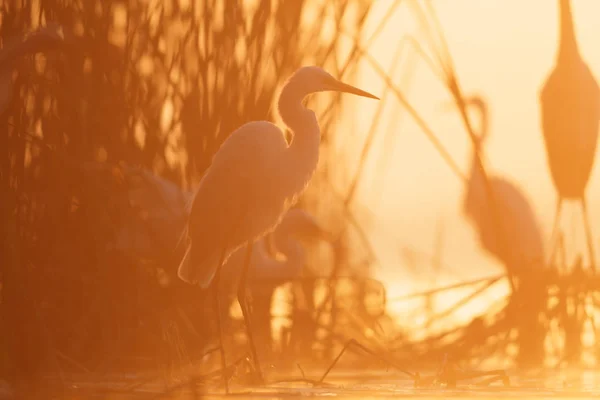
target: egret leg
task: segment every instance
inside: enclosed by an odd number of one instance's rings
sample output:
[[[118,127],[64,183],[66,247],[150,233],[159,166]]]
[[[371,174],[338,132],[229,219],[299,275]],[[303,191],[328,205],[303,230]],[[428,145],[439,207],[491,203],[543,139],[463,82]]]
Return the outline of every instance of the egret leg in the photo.
[[[415,386],[417,386],[417,382],[418,374],[413,373],[406,370],[392,360],[388,359],[363,345],[353,338],[347,341],[342,349],[322,376],[318,382],[321,384],[335,366],[344,353],[352,346],[359,349],[377,359],[396,369],[400,372],[414,379],[415,379]]]
[[[219,290],[221,270],[220,266],[223,262],[221,261],[213,279],[213,285],[214,307],[216,314],[217,327],[219,334],[219,346],[221,358],[221,366],[223,382],[225,386],[226,393],[229,394],[229,379],[227,375],[226,361],[224,349],[224,345],[223,338],[224,336],[221,318],[221,312],[220,295]]]
[[[249,340],[253,360],[260,385],[264,383],[262,371],[258,357],[254,340],[250,317],[247,302],[246,292],[247,286],[247,275],[250,265],[253,247],[251,241],[247,242],[246,256],[238,288],[238,299],[243,315]]]
[[[560,252],[559,255],[559,262],[562,267],[563,271],[563,272],[567,270],[567,262],[565,246],[564,241],[564,234],[561,232],[559,232],[558,237],[558,241],[557,248],[556,252]]]
[[[218,265],[212,281],[214,300],[214,304],[216,316],[217,328],[219,332],[219,346],[221,358],[221,367],[226,393],[229,394],[229,378],[227,374],[227,369],[223,338],[224,336],[222,324],[220,289],[220,284],[221,268],[224,262],[228,245],[228,236],[223,237],[223,246]],[[232,235],[237,232],[237,228],[234,227],[231,232]]]
[[[586,200],[583,196],[581,199],[581,204],[584,223],[586,235],[587,244],[589,255],[591,268],[594,273],[596,269],[595,266],[595,259],[593,245],[591,230],[589,223]]]
[[[550,242],[550,255],[549,262],[550,266],[553,266],[555,260],[557,245],[558,228],[559,224],[562,207],[562,202],[563,200],[561,196],[559,196],[557,202],[554,219],[553,226],[551,233]]]

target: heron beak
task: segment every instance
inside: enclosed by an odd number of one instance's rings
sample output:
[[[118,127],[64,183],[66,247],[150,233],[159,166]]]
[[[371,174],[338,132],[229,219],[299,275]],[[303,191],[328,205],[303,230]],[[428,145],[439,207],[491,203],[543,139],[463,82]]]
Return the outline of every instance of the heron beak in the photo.
[[[331,84],[332,88],[330,89],[332,90],[340,92],[348,93],[364,97],[380,100],[378,97],[372,94],[340,81],[334,80]]]

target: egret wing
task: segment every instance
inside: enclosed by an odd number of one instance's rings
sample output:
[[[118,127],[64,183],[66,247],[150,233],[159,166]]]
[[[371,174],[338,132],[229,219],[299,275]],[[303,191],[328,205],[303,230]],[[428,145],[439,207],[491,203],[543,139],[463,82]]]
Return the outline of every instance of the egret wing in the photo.
[[[247,225],[252,222],[247,217],[254,212],[264,186],[273,170],[275,157],[280,156],[287,145],[280,130],[273,124],[266,122],[255,122],[245,125],[230,136],[221,147],[203,178],[197,191],[192,205],[189,222],[190,249],[188,253],[185,277],[181,265],[179,270],[181,279],[193,282],[197,281],[206,288],[211,282],[221,257],[225,262],[230,254],[252,238],[248,236],[254,231]]]

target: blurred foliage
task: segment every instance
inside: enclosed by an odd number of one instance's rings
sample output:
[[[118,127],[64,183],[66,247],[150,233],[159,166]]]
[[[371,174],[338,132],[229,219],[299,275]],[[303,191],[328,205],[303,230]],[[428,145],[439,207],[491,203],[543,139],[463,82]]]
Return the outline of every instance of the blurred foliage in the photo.
[[[47,369],[99,372],[117,368],[153,367],[200,357],[212,331],[204,310],[203,293],[176,280],[177,255],[171,243],[155,243],[154,264],[132,258],[115,245],[119,240],[117,227],[130,223],[138,211],[130,202],[131,168],[143,167],[185,189],[196,185],[222,141],[237,127],[250,120],[274,118],[273,100],[283,80],[302,64],[322,65],[335,75],[350,74],[357,60],[332,32],[343,25],[346,31],[359,32],[370,7],[366,1],[257,0],[252,2],[205,0],[170,1],[62,0],[11,0],[2,3],[0,30],[3,51],[11,39],[51,24],[59,24],[59,42],[11,55],[11,62],[2,65],[2,88],[11,96],[0,116],[0,166],[2,298],[1,306],[4,371],[14,378],[33,377]],[[339,108],[339,99],[331,95],[322,120],[325,150],[332,131],[327,130]],[[317,184],[307,199],[327,200],[326,186]],[[319,172],[315,180],[327,180],[327,173]]]
[[[401,1],[390,2],[389,11],[364,44],[349,38],[361,36],[372,2],[363,0],[265,0],[243,1],[215,0],[8,0],[0,4],[0,297],[0,373],[13,379],[34,379],[46,371],[104,372],[117,370],[172,369],[202,358],[215,339],[211,303],[198,288],[183,284],[176,276],[178,232],[185,218],[182,208],[225,137],[248,120],[277,119],[273,103],[284,80],[301,65],[315,64],[350,82],[360,60],[366,61],[385,83],[385,90],[407,111],[456,175],[465,179],[434,133],[386,71],[365,50]],[[301,202],[333,236],[333,243],[310,252],[306,277],[283,287],[291,313],[281,325],[280,361],[294,367],[300,362],[331,360],[350,337],[413,368],[449,354],[458,362],[508,355],[523,366],[543,363],[545,340],[557,325],[566,332],[566,350],[557,357],[575,361],[580,358],[583,327],[591,321],[585,310],[587,296],[595,295],[600,283],[586,275],[552,275],[538,279],[462,327],[447,328],[445,318],[501,279],[496,277],[433,318],[440,327],[423,339],[401,331],[386,311],[385,285],[368,278],[375,256],[351,208],[377,126],[376,120],[359,146],[350,146],[352,132],[336,135],[335,121],[341,114],[341,96],[323,93],[308,100],[318,114],[322,132],[321,160],[316,174]],[[435,74],[454,100],[468,135],[474,137],[460,86],[442,31],[428,2],[411,1],[412,9],[428,39],[420,41],[409,35],[398,40],[397,59],[405,42]],[[357,354],[361,367],[380,365]],[[447,290],[439,287],[426,296]],[[575,298],[577,307],[565,306]]]

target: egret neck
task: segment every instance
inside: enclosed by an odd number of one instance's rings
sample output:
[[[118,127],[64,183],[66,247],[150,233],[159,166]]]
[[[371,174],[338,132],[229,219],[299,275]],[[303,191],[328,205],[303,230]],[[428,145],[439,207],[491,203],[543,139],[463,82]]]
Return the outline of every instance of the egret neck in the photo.
[[[281,170],[285,172],[285,185],[290,185],[293,193],[297,194],[303,191],[313,174],[317,166],[319,156],[320,130],[314,112],[303,106],[302,101],[309,93],[296,82],[290,81],[283,88],[278,101],[278,112],[283,122],[291,131],[293,135],[292,140],[286,152],[283,153],[282,166]]]

